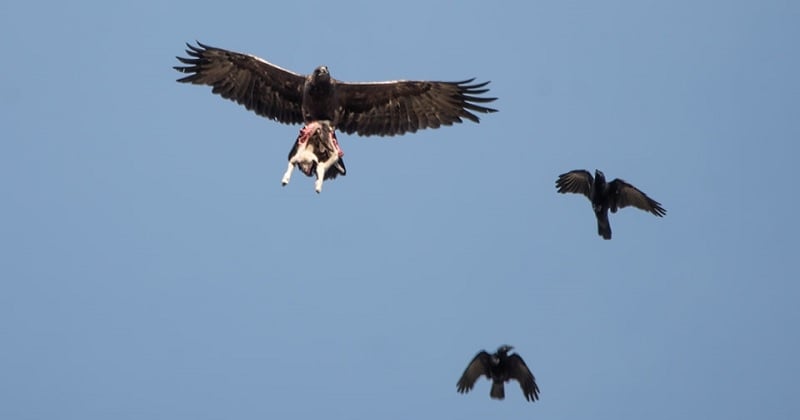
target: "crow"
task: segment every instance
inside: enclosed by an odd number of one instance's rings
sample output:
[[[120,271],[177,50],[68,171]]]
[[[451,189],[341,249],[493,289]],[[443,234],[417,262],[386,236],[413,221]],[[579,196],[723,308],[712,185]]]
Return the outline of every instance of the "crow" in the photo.
[[[602,171],[596,169],[594,180],[587,170],[574,170],[560,175],[555,183],[559,193],[579,193],[585,195],[590,200],[597,219],[598,234],[607,240],[611,239],[612,234],[608,217],[608,209],[614,214],[620,208],[632,206],[651,213],[661,218],[666,214],[666,210],[660,204],[632,185],[618,178],[608,184]]]
[[[521,357],[517,354],[508,355],[508,352],[514,348],[508,345],[503,345],[498,348],[496,353],[490,355],[485,350],[478,353],[468,365],[457,384],[457,392],[462,393],[470,392],[478,378],[482,375],[493,381],[490,393],[490,397],[494,399],[503,400],[505,396],[503,383],[513,379],[518,381],[526,400],[531,401],[538,400],[539,389],[531,372]]]

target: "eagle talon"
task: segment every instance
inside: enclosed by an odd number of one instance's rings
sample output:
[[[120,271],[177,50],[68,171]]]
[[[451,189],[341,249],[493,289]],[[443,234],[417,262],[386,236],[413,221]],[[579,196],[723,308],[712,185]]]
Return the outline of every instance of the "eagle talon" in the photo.
[[[496,109],[485,106],[497,99],[486,95],[489,82],[476,82],[472,79],[453,81],[396,80],[383,82],[351,83],[333,79],[327,66],[319,66],[311,74],[304,76],[279,67],[255,56],[205,45],[198,42],[196,46],[187,44],[186,57],[176,57],[180,64],[172,68],[184,75],[177,82],[211,86],[211,92],[238,103],[259,115],[286,124],[303,124],[289,156],[289,163],[282,185],[287,185],[294,164],[307,176],[312,176],[315,171],[320,181],[346,175],[346,169],[342,158],[344,154],[336,137],[335,129],[364,136],[392,136],[461,123],[464,119],[479,123],[478,114],[495,113]],[[318,165],[323,165],[323,171],[313,169]]]

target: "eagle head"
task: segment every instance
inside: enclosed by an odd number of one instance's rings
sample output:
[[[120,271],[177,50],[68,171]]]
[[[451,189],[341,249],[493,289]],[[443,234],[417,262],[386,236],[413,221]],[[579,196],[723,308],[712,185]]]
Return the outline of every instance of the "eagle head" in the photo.
[[[328,69],[327,66],[319,66],[314,70],[313,75],[313,79],[316,81],[328,81],[330,78],[330,74]]]

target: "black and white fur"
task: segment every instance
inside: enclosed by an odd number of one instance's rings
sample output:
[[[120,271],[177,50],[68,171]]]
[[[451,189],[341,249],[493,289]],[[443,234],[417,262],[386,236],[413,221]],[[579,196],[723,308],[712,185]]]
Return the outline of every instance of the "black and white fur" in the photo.
[[[301,172],[310,177],[316,174],[315,191],[320,194],[324,179],[333,179],[340,175],[346,175],[346,169],[338,143],[335,137],[333,128],[328,120],[310,122],[302,128],[295,143],[288,156],[288,166],[282,180],[283,187],[289,183],[293,169],[295,165]]]

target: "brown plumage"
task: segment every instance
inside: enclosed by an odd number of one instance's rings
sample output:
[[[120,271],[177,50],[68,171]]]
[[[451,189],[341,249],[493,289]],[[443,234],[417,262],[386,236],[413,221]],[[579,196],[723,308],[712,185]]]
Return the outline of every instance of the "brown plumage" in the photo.
[[[335,129],[364,136],[393,136],[428,128],[436,128],[468,120],[480,122],[475,113],[491,113],[497,110],[480,105],[497,99],[479,96],[489,91],[485,86],[490,82],[472,83],[474,79],[455,82],[425,81],[397,81],[358,83],[343,82],[333,79],[325,66],[320,66],[306,77],[270,63],[255,56],[207,46],[198,42],[198,46],[187,45],[188,58],[176,57],[186,66],[176,66],[175,69],[189,75],[177,80],[181,82],[213,86],[212,92],[239,103],[257,114],[285,124],[298,124],[321,120],[330,120]]]

